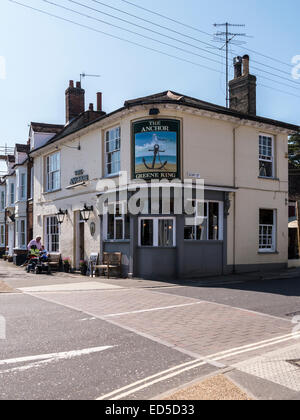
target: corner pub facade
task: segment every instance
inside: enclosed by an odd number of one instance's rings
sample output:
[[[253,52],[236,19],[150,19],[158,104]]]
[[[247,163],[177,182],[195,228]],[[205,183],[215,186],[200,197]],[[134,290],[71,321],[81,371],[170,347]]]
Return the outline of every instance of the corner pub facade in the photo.
[[[288,258],[288,136],[298,130],[297,126],[256,116],[256,77],[249,74],[249,56],[235,58],[235,77],[230,83],[230,109],[178,94],[170,91],[125,102],[124,107],[109,114],[102,112],[102,94],[98,94],[97,111],[91,103],[87,112],[84,108],[84,91],[78,82],[75,88],[72,81],[66,92],[66,126],[30,153],[34,160],[34,236],[41,235],[48,252],[59,252],[62,256],[71,258],[73,267],[78,268],[81,260],[88,260],[91,253],[98,253],[100,261],[104,252],[122,252],[122,276],[151,279],[188,278],[258,270],[271,270],[287,266]],[[193,180],[204,179],[204,216],[202,225],[186,225],[186,214],[164,213],[161,205],[157,206],[157,214],[153,214],[149,201],[144,202],[142,214],[122,214],[128,196],[121,193],[122,189],[135,180],[165,179]],[[109,205],[112,214],[102,214],[98,205],[104,192],[113,188],[114,182],[118,184],[120,192]],[[81,211],[88,208],[88,221],[82,220]],[[63,223],[58,223],[57,213],[63,214]],[[127,176],[120,185],[120,173]]]

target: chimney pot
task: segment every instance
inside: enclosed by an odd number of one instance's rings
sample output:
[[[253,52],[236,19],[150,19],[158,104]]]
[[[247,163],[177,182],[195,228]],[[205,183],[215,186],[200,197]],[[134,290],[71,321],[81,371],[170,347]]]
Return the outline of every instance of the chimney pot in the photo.
[[[242,75],[242,57],[238,56],[233,59],[234,67],[234,77],[235,79],[241,77]]]
[[[98,92],[97,95],[97,111],[103,112],[102,111],[102,92]]]
[[[242,60],[243,62],[243,76],[248,76],[250,73],[250,63],[249,65],[250,60],[249,55],[244,55]]]
[[[79,82],[76,82],[76,88],[81,89],[81,82],[77,81]]]
[[[69,86],[70,88],[74,88],[74,81],[72,80],[69,81]]]
[[[94,111],[94,107],[93,103],[90,103],[89,106],[89,111]]]

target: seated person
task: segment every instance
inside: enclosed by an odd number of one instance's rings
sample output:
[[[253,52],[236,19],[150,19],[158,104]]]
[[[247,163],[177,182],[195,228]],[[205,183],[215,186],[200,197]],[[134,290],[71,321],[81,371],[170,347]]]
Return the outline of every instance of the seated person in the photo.
[[[48,253],[44,246],[43,245],[40,252],[41,260],[44,262],[48,261]]]
[[[37,259],[40,255],[40,252],[38,248],[37,249],[36,245],[32,245],[30,249],[30,251],[29,256],[33,258],[36,257]]]

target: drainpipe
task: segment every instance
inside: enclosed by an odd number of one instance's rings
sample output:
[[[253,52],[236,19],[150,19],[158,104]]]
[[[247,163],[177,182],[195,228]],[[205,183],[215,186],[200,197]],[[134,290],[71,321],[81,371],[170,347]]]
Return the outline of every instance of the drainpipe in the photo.
[[[234,204],[233,208],[234,212],[233,231],[233,272],[235,275],[236,271],[236,193],[234,193]],[[237,187],[236,176],[236,133],[237,129],[241,127],[241,124],[234,126],[233,131],[233,185],[235,189]]]

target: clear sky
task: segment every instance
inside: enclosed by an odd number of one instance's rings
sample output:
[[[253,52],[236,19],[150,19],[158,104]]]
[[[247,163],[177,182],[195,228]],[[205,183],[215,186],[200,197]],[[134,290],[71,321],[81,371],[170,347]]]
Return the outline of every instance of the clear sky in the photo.
[[[55,123],[65,123],[64,93],[70,79],[79,79],[80,73],[101,74],[101,78],[84,79],[83,86],[86,90],[86,107],[91,102],[96,102],[96,91],[103,91],[104,110],[108,112],[122,106],[125,100],[163,91],[169,89],[221,105],[225,105],[225,75],[168,57],[109,37],[23,8],[6,0],[0,0],[0,102],[0,146],[5,144],[12,145],[16,142],[26,143],[28,136],[28,124],[32,121]],[[271,0],[204,0],[131,0],[132,2],[194,26],[208,33],[214,33],[213,22],[246,23],[246,28],[232,28],[240,33],[245,31],[254,38],[247,38],[247,47],[290,64],[293,56],[300,55],[300,0],[275,1]],[[127,28],[224,63],[219,64],[137,36],[58,8],[41,0],[18,0],[24,3],[121,37],[212,68],[218,71],[225,71],[224,60],[209,53],[171,40],[100,14],[66,0],[51,0],[59,4]],[[289,96],[258,85],[258,114],[288,122],[300,124],[300,97]],[[300,78],[297,86],[291,75],[291,68],[250,52],[252,59],[276,68],[264,68],[288,80],[282,79],[257,71],[252,72],[295,87],[291,88],[258,77],[259,83],[300,95]],[[210,44],[214,43],[212,37],[189,29],[138,9],[120,0],[101,0],[105,3]],[[76,0],[83,4],[139,24],[218,54],[224,54],[205,45],[109,9],[91,0]],[[243,48],[233,47],[240,55],[247,51]],[[6,78],[3,80],[3,63],[5,59]],[[262,64],[254,64],[262,69]]]

